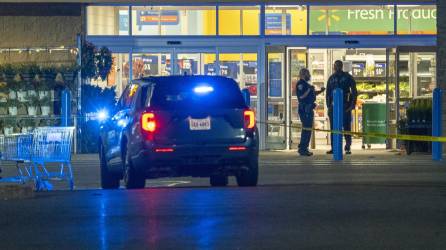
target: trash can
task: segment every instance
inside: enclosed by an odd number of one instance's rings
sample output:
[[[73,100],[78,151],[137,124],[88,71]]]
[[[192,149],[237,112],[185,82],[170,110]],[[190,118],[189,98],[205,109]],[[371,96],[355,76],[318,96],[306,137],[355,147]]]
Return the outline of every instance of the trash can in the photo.
[[[362,108],[362,129],[363,133],[386,133],[386,103],[370,102],[364,102]],[[386,144],[386,138],[382,137],[373,137],[363,136],[363,149],[367,145],[369,149],[372,144]]]

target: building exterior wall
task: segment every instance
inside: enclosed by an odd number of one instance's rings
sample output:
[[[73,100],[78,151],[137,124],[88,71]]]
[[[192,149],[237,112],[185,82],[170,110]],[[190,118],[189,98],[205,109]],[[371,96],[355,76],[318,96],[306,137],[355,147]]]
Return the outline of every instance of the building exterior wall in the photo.
[[[76,36],[82,32],[82,25],[81,4],[58,4],[54,5],[42,4],[0,4],[0,48],[4,49],[13,48],[41,48],[58,47],[62,46],[67,47],[72,47],[76,46]],[[29,62],[27,61],[40,62],[53,62],[74,60],[70,53],[53,51],[51,54],[49,51],[42,51],[38,53],[32,53],[4,52],[0,54],[0,63]]]

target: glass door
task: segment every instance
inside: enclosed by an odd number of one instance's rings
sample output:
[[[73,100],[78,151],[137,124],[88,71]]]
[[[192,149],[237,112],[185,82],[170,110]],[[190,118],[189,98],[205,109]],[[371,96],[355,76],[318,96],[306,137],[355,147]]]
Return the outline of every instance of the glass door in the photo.
[[[287,48],[287,56],[288,60],[287,69],[287,93],[288,101],[289,105],[287,105],[288,109],[288,119],[290,122],[286,123],[290,125],[288,131],[288,148],[296,149],[300,140],[301,124],[297,111],[298,109],[298,102],[296,94],[296,85],[299,78],[299,72],[302,68],[307,67],[307,52],[306,48]],[[314,139],[313,144],[312,148],[314,148]]]
[[[433,89],[437,86],[436,79],[436,55],[435,48],[431,47],[398,47],[397,52],[397,98],[399,106],[397,110],[397,120],[406,118],[407,107],[410,101],[416,98],[432,98]]]
[[[132,79],[137,79],[142,77],[153,76],[166,76],[172,74],[172,52],[168,52],[152,53],[151,52],[143,53],[132,53]]]
[[[415,99],[419,99],[432,98],[432,92],[437,85],[436,78],[436,56],[435,47],[398,47],[396,51],[396,101],[397,105],[396,112],[396,119],[397,123],[402,120],[407,118],[407,112],[410,102]],[[421,107],[414,107],[415,110]]]
[[[267,84],[267,137],[266,141],[268,149],[286,149],[287,145],[286,118],[286,95],[284,85],[285,87],[285,68],[286,52],[285,47],[279,46],[267,47],[267,70],[266,74]]]
[[[176,70],[176,74],[183,75],[217,75],[217,61],[216,56],[215,49],[207,51],[201,51],[199,52],[184,50],[183,49],[179,51],[177,49],[175,52],[176,66],[177,64]]]

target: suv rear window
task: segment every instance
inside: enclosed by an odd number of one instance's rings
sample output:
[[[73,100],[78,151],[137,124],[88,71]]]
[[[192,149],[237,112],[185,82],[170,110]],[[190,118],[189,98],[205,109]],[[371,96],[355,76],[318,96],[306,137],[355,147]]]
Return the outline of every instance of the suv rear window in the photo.
[[[167,78],[160,81],[155,84],[150,101],[150,106],[155,108],[166,109],[184,110],[185,109],[204,109],[223,108],[227,109],[236,108],[243,108],[246,106],[240,90],[236,83],[230,79],[206,77],[208,78],[182,77],[176,78]]]

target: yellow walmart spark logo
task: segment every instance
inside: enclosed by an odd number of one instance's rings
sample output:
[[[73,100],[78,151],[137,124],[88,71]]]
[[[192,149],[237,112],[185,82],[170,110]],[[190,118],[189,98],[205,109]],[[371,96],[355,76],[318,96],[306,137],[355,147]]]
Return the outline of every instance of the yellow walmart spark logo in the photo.
[[[321,22],[322,21],[326,20],[329,27],[330,26],[331,26],[332,21],[334,21],[338,22],[342,19],[337,15],[335,13],[339,11],[337,10],[320,10],[321,13],[322,11],[322,15],[321,15],[316,19]]]

